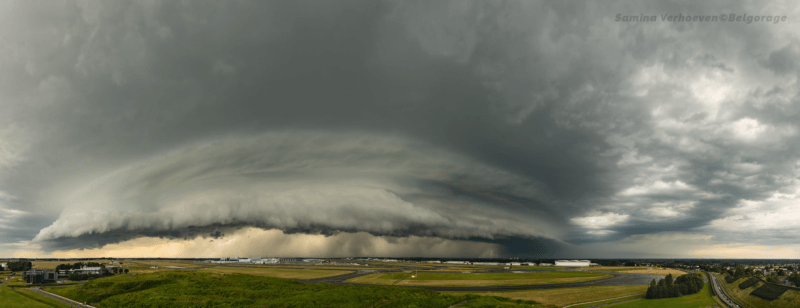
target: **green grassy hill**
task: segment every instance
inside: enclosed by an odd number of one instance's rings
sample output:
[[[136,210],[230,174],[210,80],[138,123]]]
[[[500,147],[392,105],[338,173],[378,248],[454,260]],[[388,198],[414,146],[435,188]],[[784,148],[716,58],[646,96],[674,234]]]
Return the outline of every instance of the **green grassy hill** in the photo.
[[[196,272],[159,272],[134,276],[123,275],[93,280],[80,287],[52,288],[47,290],[82,302],[88,302],[98,307],[447,307],[470,299],[467,306],[496,307],[530,307],[536,303],[532,301],[517,301],[505,298],[483,297],[474,295],[454,296],[426,290],[411,288],[373,286],[346,286],[322,284],[305,284],[286,279],[239,274],[219,274]]]
[[[658,299],[641,299],[625,303],[608,306],[615,308],[662,308],[698,308],[714,306],[716,303],[712,297],[708,283],[706,283],[701,291],[695,294],[672,298]]]

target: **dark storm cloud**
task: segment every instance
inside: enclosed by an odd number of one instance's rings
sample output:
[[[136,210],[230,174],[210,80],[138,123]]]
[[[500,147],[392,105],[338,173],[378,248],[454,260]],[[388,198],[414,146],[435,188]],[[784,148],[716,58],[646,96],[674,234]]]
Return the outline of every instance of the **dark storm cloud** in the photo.
[[[0,187],[25,201],[2,204],[4,208],[55,214],[34,221],[14,237],[43,240],[51,248],[94,247],[142,236],[186,237],[215,231],[189,232],[187,228],[239,224],[309,233],[365,232],[378,236],[438,236],[450,238],[516,239],[505,244],[514,254],[543,241],[603,241],[638,234],[691,230],[722,218],[742,200],[761,200],[795,185],[797,85],[784,79],[796,72],[796,38],[783,38],[789,26],[706,23],[615,24],[612,17],[621,12],[715,14],[732,8],[713,3],[608,4],[556,2],[378,1],[316,2],[102,2],[63,2],[53,7],[21,2],[7,4],[4,30],[3,95],[0,136],[12,141],[0,146]],[[298,202],[287,203],[331,216],[319,219],[258,198],[261,192],[269,190]],[[274,183],[288,180],[339,202],[297,201],[299,197]],[[386,140],[400,144],[390,151],[347,141],[374,143]],[[370,207],[363,201],[385,193],[392,202]],[[412,205],[423,217],[395,211],[393,203]],[[342,215],[350,205],[359,225]],[[561,244],[540,244],[543,250],[556,251]],[[218,215],[195,222],[206,210]]]

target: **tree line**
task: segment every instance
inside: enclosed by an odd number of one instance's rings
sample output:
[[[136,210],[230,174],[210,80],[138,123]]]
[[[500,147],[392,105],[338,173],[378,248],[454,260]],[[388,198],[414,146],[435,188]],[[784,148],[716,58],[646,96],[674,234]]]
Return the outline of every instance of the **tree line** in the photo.
[[[14,261],[10,262],[7,262],[7,264],[8,270],[13,271],[26,271],[31,269],[32,267],[32,262],[28,261]],[[2,267],[0,267],[1,271]]]
[[[56,271],[63,270],[69,270],[80,269],[84,267],[100,267],[104,269],[105,265],[97,262],[76,262],[78,263],[70,264],[60,264],[56,266]]]
[[[685,295],[694,294],[702,290],[704,283],[702,276],[698,273],[681,275],[675,280],[671,274],[667,275],[665,279],[660,279],[657,284],[654,278],[647,289],[646,298],[649,299],[654,299],[675,297],[679,297]]]

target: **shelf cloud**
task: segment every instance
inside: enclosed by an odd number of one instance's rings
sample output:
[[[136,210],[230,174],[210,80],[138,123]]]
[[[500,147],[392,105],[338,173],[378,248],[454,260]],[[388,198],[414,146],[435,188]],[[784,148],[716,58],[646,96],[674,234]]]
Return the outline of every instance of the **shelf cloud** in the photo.
[[[223,239],[245,243],[253,233],[280,245],[285,253],[319,251],[320,256],[356,254],[356,250],[300,249],[288,239],[316,239],[308,243],[322,247],[350,242],[380,243],[374,253],[423,254],[433,247],[453,247],[454,255],[533,256],[588,258],[632,253],[650,240],[671,244],[670,251],[650,251],[649,257],[709,255],[703,244],[737,255],[765,246],[786,256],[798,251],[787,234],[797,233],[800,165],[800,99],[797,21],[798,6],[789,1],[763,6],[751,1],[686,3],[499,1],[341,1],[176,2],[76,1],[43,6],[31,1],[6,1],[0,9],[0,257],[24,251],[56,256],[129,247],[171,247],[185,241],[192,252]],[[715,16],[732,13],[753,16],[789,16],[779,22],[660,21],[661,16]],[[654,22],[615,22],[615,16],[659,16]],[[472,244],[492,252],[486,254],[469,252]]]

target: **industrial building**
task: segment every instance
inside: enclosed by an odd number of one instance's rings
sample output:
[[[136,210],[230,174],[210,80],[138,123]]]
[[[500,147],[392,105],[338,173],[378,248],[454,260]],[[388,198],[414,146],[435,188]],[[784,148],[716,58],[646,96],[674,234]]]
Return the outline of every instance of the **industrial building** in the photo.
[[[559,260],[555,261],[555,266],[564,267],[587,267],[591,266],[591,262],[588,260]]]
[[[57,278],[55,271],[51,270],[43,269],[45,270],[31,270],[23,272],[23,278],[27,284],[32,284],[47,283],[56,282]]]

